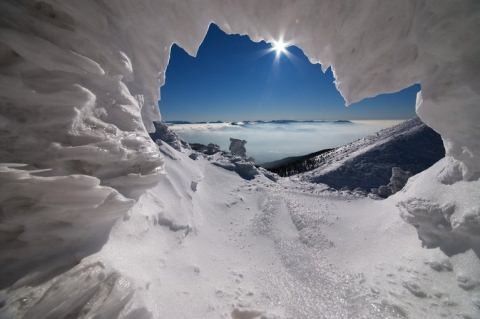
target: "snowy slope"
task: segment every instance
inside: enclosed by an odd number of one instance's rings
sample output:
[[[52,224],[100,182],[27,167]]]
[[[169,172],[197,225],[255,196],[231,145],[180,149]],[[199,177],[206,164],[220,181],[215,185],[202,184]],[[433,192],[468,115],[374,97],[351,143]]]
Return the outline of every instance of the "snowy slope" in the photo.
[[[390,178],[392,174],[392,167],[399,167],[414,174],[418,173],[426,169],[445,156],[442,140],[438,134],[421,122],[419,118],[413,118],[393,127],[382,130],[373,135],[358,140],[341,147],[337,148],[332,151],[318,156],[314,159],[316,168],[312,170],[298,175],[293,178],[318,183],[324,183],[337,189],[344,187],[351,189],[359,187],[367,191],[373,188],[388,184]]]
[[[329,191],[323,185],[285,180],[278,184],[260,176],[250,182],[201,158],[195,161],[167,145],[161,145],[161,152],[171,154],[165,157],[167,174],[160,184],[146,193],[126,218],[116,224],[107,243],[100,252],[83,260],[77,267],[47,283],[27,289],[19,287],[11,290],[5,300],[7,307],[0,309],[1,318],[62,318],[68,314],[73,317],[90,318],[97,315],[103,318],[126,318],[130,319],[165,318],[211,319],[222,318],[239,319],[398,318],[478,318],[480,311],[475,305],[475,294],[480,288],[477,281],[480,266],[474,254],[470,251],[449,259],[437,249],[429,250],[422,248],[414,228],[402,220],[394,197],[384,201],[352,197]],[[68,302],[58,303],[58,298],[69,291]]]

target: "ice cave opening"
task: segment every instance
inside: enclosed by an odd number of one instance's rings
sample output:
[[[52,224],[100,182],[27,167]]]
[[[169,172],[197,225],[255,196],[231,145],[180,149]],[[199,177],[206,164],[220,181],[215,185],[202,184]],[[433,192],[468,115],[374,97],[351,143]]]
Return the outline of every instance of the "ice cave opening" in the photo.
[[[271,44],[264,41],[254,42],[246,35],[228,35],[212,22],[194,58],[174,43],[171,49],[169,62],[165,74],[165,83],[161,88],[159,106],[162,113],[162,121],[194,148],[207,150],[209,154],[216,150],[229,151],[230,138],[245,140],[248,156],[255,160],[256,164],[278,172],[289,171],[290,175],[297,171],[287,167],[277,167],[285,157],[289,161],[309,158],[322,152],[354,141],[415,116],[415,99],[421,85],[416,84],[396,92],[365,99],[346,107],[343,99],[334,84],[335,79],[330,67],[323,73],[321,65],[311,63],[301,49],[286,42],[280,50],[275,49],[275,41]],[[423,163],[422,156],[428,149],[419,145],[412,147],[411,154],[419,157],[396,163],[415,175],[443,157],[443,146],[439,136],[432,132],[426,139],[432,137],[430,144],[432,151],[437,153],[425,166],[413,167],[407,163]],[[386,168],[387,173],[383,173],[383,183],[390,178],[390,169]],[[366,185],[367,189],[381,185],[377,183]],[[158,138],[162,132],[157,132],[153,137]],[[156,129],[162,130],[159,122]],[[212,144],[208,151],[207,144]]]
[[[0,316],[7,318],[184,318],[315,318],[321,312],[326,318],[445,317],[475,318],[479,316],[480,248],[480,148],[478,71],[480,11],[477,1],[292,1],[200,1],[126,0],[104,1],[1,1],[0,7]],[[156,145],[148,135],[156,130],[153,122],[161,119],[157,104],[173,42],[195,55],[212,21],[228,34],[248,35],[253,41],[277,42],[278,51],[283,51],[279,38],[300,47],[311,61],[333,69],[337,87],[347,104],[419,83],[423,88],[416,100],[417,115],[442,137],[446,157],[425,171],[412,177],[402,191],[383,201],[339,197],[302,181],[243,180],[202,159],[196,161],[166,145]]]

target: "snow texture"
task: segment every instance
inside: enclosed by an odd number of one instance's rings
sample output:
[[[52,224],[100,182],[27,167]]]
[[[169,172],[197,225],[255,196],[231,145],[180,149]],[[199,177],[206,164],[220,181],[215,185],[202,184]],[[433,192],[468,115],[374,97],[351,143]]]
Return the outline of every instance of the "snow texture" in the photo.
[[[387,196],[401,189],[406,181],[397,185],[397,179],[402,179],[399,169],[409,171],[415,174],[425,170],[443,157],[445,153],[440,136],[424,124],[417,117],[392,127],[380,131],[374,134],[337,148],[332,151],[321,154],[312,160],[316,162],[313,170],[300,174],[298,178],[318,183],[324,183],[337,189],[346,188],[350,189],[361,188],[367,192],[376,188],[382,188],[379,192]]]
[[[475,250],[478,255],[480,151],[478,57],[480,53],[480,20],[477,0],[357,1],[301,1],[141,0],[84,1],[63,0],[23,1],[7,0],[0,2],[0,158],[1,164],[0,217],[0,268],[1,288],[9,288],[1,315],[12,317],[105,317],[142,318],[155,317],[180,318],[187,304],[189,313],[205,319],[214,310],[219,317],[310,318],[321,313],[327,318],[345,318],[354,313],[367,318],[398,316],[428,317],[421,309],[430,306],[435,316],[452,317],[462,311],[468,317],[478,317],[478,298],[476,273],[461,275],[458,281],[465,288],[446,296],[445,284],[440,292],[424,291],[440,301],[412,302],[403,293],[406,288],[415,300],[424,293],[411,284],[391,288],[390,293],[407,298],[407,303],[383,299],[372,312],[369,296],[352,278],[327,266],[320,267],[310,251],[291,239],[296,229],[285,217],[287,204],[262,192],[265,203],[245,220],[254,222],[253,229],[265,230],[265,251],[241,249],[256,242],[244,242],[245,229],[240,226],[232,239],[226,231],[230,221],[221,224],[223,210],[211,206],[220,179],[228,180],[224,189],[238,180],[223,172],[197,186],[194,194],[203,194],[193,206],[191,183],[199,178],[196,166],[178,164],[191,160],[167,145],[157,146],[147,134],[155,130],[153,122],[161,119],[158,108],[159,88],[164,82],[171,44],[176,43],[194,56],[211,22],[215,22],[225,33],[248,34],[253,41],[282,39],[301,48],[313,63],[321,63],[323,68],[333,67],[337,87],[348,104],[380,93],[395,92],[417,82],[423,86],[415,107],[420,118],[443,137],[447,157],[431,169],[409,180],[406,190],[395,194],[406,220],[417,226],[421,239],[430,247],[439,247],[449,254]],[[131,301],[125,282],[114,275],[87,270],[88,256],[102,248],[103,258],[135,281],[136,299]],[[220,269],[203,257],[200,270],[193,263],[197,252],[236,239],[230,250],[212,250],[213,257],[227,261]],[[259,263],[271,272],[259,274],[261,267],[249,273],[254,278],[242,287],[228,286],[224,292],[221,285],[233,278],[242,282],[242,274],[233,267],[255,268]],[[192,292],[172,291],[164,287],[191,287],[191,279],[206,276]],[[166,257],[165,251],[171,252],[173,269],[166,263],[165,277],[155,277]],[[179,243],[192,234],[192,228],[200,231],[196,241],[189,241],[186,255]],[[450,275],[432,275],[436,282],[452,283]],[[109,237],[114,221],[128,213],[132,222],[118,222]],[[274,295],[251,300],[248,291],[258,286],[258,296]],[[209,294],[223,301],[214,305],[201,297]],[[401,270],[398,275],[407,282],[417,280]],[[410,260],[417,258],[418,251],[408,251]],[[219,228],[223,238],[210,238]],[[249,252],[259,260],[249,265]],[[470,270],[480,267],[469,259]],[[375,233],[367,226],[362,234]],[[147,231],[154,225],[163,231]],[[212,282],[221,282],[212,289]]]
[[[448,255],[452,255],[472,249],[480,257],[480,225],[479,221],[480,207],[478,203],[480,196],[478,191],[480,184],[479,180],[470,182],[462,181],[455,184],[445,184],[441,178],[446,170],[450,169],[449,157],[438,162],[430,169],[410,178],[404,189],[393,197],[397,199],[404,219],[417,228],[419,236],[425,246],[429,248],[438,247]]]
[[[177,156],[165,156],[166,174],[159,184],[144,194],[126,217],[114,226],[109,239],[100,252],[83,259],[81,264],[54,279],[35,286],[13,286],[3,298],[6,306],[0,309],[0,316],[11,318],[105,317],[110,318],[239,318],[243,316],[257,314],[254,318],[298,319],[329,318],[463,318],[477,318],[480,311],[475,305],[479,286],[480,260],[470,251],[448,258],[437,249],[426,250],[421,247],[414,228],[401,220],[394,197],[380,202],[363,197],[344,196],[339,192],[331,192],[321,184],[293,183],[286,178],[274,183],[260,175],[253,180],[244,180],[202,158],[195,161],[167,145],[161,145]]]
[[[0,167],[0,184],[2,188],[0,195],[1,204],[0,245],[0,287],[6,287],[16,283],[16,285],[35,285],[78,263],[82,258],[100,249],[108,237],[108,232],[118,218],[124,215],[133,204],[133,200],[128,200],[110,187],[101,186],[97,178],[81,175],[72,175],[60,177],[47,177],[35,176],[37,172],[18,165],[1,165]]]

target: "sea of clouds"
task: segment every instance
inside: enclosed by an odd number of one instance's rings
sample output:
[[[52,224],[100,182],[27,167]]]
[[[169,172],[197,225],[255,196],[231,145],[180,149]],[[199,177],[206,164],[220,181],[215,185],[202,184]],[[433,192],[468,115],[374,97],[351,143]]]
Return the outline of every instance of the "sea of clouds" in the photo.
[[[374,133],[384,128],[398,124],[402,120],[364,120],[362,121],[289,121],[255,122],[211,123],[170,124],[170,128],[188,142],[205,144],[212,143],[218,144],[222,150],[228,150],[230,137],[247,140],[247,153],[255,159],[257,163],[262,163],[277,160],[285,157],[303,155],[328,148],[337,147]]]

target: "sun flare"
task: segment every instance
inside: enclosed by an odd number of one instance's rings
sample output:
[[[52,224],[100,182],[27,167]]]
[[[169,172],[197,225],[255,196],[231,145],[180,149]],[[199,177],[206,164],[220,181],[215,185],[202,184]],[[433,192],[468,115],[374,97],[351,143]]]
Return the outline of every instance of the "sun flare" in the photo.
[[[280,40],[274,41],[272,43],[272,48],[276,53],[276,55],[280,55],[280,54],[284,53],[284,54],[288,52],[287,49],[288,43],[284,42],[283,39],[278,39]]]

